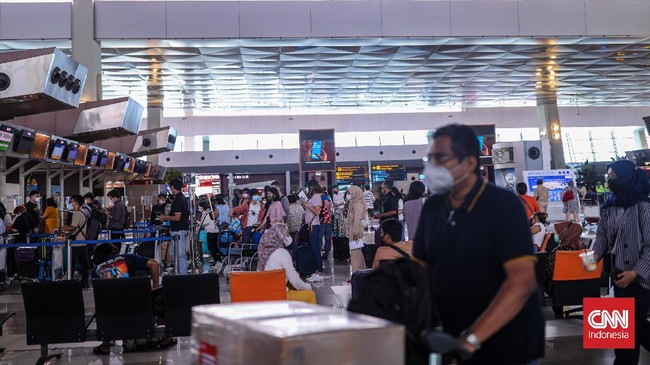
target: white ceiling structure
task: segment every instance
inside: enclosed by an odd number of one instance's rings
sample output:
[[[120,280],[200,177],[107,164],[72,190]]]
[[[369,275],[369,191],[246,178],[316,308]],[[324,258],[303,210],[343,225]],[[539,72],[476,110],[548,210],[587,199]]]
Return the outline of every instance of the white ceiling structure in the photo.
[[[432,108],[535,105],[539,101],[557,99],[560,105],[629,106],[650,105],[650,38],[581,38],[559,39],[493,38],[440,38],[424,40],[365,38],[353,39],[175,41],[173,46],[161,42],[155,47],[138,47],[132,42],[109,41],[103,43],[102,58],[104,98],[111,98],[129,94],[172,109],[212,111],[225,110],[291,108],[344,108],[348,107],[393,108]]]

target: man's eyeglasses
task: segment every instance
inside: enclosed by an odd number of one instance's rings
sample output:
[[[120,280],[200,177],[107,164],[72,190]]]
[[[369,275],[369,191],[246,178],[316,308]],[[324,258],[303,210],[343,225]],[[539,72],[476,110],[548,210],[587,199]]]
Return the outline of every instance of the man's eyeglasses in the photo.
[[[446,162],[455,158],[454,156],[450,156],[442,153],[431,153],[422,159],[424,164],[440,165],[446,163]]]

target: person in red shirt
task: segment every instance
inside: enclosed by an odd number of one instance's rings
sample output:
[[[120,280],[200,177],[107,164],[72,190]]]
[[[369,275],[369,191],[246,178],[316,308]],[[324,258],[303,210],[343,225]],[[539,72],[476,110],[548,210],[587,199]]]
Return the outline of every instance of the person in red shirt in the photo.
[[[518,183],[516,186],[517,193],[518,193],[526,212],[526,216],[530,218],[536,213],[541,212],[541,210],[535,198],[527,195],[527,187],[526,183]]]

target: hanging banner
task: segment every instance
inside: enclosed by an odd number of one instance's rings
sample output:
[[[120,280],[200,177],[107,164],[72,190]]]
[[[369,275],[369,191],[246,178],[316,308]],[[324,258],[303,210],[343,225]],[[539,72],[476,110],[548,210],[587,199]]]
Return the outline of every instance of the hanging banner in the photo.
[[[327,171],[334,171],[336,166],[335,161],[335,150],[334,129],[326,130],[299,130],[299,139],[301,144],[300,153],[300,164],[302,172]]]

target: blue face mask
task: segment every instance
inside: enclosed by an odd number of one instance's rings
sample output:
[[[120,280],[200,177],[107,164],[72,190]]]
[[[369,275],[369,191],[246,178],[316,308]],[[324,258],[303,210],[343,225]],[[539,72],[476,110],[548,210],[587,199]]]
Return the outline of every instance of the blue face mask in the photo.
[[[252,200],[255,202],[259,202],[261,199],[261,197],[256,195],[257,196],[253,196]]]

